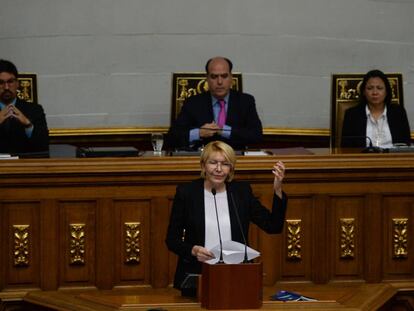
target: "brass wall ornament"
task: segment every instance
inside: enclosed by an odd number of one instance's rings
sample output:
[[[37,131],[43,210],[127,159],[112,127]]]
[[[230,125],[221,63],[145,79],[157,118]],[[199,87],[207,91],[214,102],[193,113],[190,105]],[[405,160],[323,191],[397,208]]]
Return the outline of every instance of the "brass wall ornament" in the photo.
[[[18,266],[21,267],[25,266],[29,266],[29,231],[30,225],[13,225],[14,244],[14,248],[13,252],[14,256],[14,266]]]
[[[70,265],[85,265],[85,224],[69,224],[70,230]]]
[[[408,218],[394,218],[393,220],[392,218],[393,224],[393,257],[396,258],[408,258]]]
[[[140,263],[140,257],[141,249],[140,251],[141,241],[141,222],[129,222],[124,224],[125,230],[125,263],[132,264],[136,264]]]
[[[19,73],[18,77],[19,85],[17,91],[17,97],[22,100],[26,101],[30,103],[37,103],[37,75],[33,73]]]
[[[353,218],[341,218],[340,221],[340,258],[345,259],[353,259],[355,256],[354,250],[355,248],[355,219]]]
[[[302,258],[301,251],[301,220],[286,220],[287,224],[287,228],[288,232],[287,237],[287,258],[290,260],[298,260]]]

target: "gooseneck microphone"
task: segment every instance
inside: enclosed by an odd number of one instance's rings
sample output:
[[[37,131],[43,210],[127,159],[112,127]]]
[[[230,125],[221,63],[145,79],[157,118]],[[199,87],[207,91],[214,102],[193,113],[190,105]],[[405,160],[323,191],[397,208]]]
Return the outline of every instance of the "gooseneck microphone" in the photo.
[[[377,146],[373,146],[372,139],[368,136],[364,137],[369,140],[369,146],[363,149],[362,152],[363,153],[382,153],[383,151],[383,149],[382,148]]]
[[[233,194],[231,190],[229,189],[228,189],[232,203],[236,216],[240,231],[243,239],[244,245],[244,258],[243,263],[248,263],[247,246],[247,241],[245,237],[240,219],[236,203],[235,202]]]
[[[218,262],[216,263],[224,263],[223,258],[223,250],[221,234],[219,219],[218,214],[216,199],[216,189],[212,187],[211,192],[213,194],[215,210],[217,223],[219,237],[220,249],[220,258]]]
[[[346,140],[350,141],[352,139],[360,139],[365,138],[363,139],[368,140],[369,144],[367,148],[366,146],[361,152],[362,153],[383,153],[384,151],[384,149],[380,147],[376,146],[373,145],[372,139],[368,136],[363,136],[344,136],[343,139]]]

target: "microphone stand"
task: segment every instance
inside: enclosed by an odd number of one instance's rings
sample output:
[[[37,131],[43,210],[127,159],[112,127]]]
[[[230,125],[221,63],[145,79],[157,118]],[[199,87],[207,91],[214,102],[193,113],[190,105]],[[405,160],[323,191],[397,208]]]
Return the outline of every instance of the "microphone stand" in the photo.
[[[221,236],[220,225],[218,215],[216,199],[216,189],[214,188],[212,188],[211,191],[213,195],[215,208],[216,217],[218,229],[219,238],[220,248],[220,257],[218,262],[216,263],[221,264],[219,263],[223,264],[224,263],[223,256],[223,251],[222,240]]]

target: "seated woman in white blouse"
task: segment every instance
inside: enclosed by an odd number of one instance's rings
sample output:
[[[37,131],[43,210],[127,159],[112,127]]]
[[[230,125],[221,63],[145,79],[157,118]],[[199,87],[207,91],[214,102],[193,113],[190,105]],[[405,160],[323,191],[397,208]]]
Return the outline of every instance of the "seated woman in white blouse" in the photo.
[[[348,109],[345,113],[342,132],[341,147],[354,147],[361,148],[373,145],[378,147],[387,148],[391,147],[395,144],[401,144],[410,145],[410,129],[406,112],[402,106],[395,104],[391,104],[392,94],[392,90],[387,77],[381,70],[372,70],[365,75],[360,88],[360,101],[358,105]]]

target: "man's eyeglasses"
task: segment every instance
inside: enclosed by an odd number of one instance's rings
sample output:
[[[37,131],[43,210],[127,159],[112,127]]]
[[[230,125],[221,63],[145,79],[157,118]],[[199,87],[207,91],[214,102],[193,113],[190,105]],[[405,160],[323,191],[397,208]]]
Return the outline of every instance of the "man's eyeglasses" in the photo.
[[[10,85],[15,83],[18,80],[14,78],[11,79],[7,80],[0,80],[0,86],[5,86],[6,84]]]

